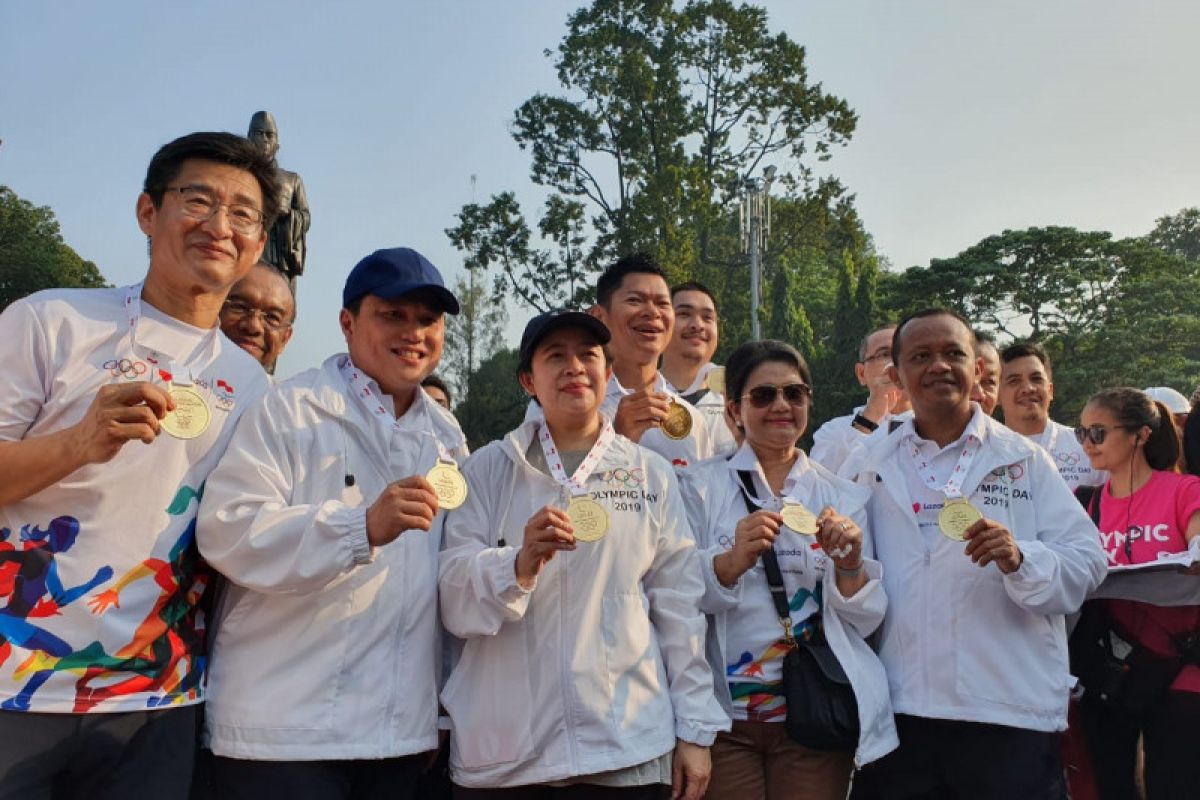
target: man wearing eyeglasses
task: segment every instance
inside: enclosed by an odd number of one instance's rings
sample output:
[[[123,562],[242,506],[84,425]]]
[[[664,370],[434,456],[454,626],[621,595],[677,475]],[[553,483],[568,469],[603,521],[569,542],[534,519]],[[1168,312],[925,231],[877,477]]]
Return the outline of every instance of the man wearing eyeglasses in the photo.
[[[1032,342],[1018,342],[1006,348],[1001,354],[1000,405],[1003,411],[1005,424],[1013,430],[1029,438],[1047,450],[1054,460],[1059,473],[1073,491],[1080,486],[1102,486],[1107,479],[1108,472],[1093,469],[1081,445],[1071,428],[1049,418],[1049,409],[1054,397],[1054,389],[1050,361],[1043,348]]]
[[[814,432],[810,457],[834,473],[839,472],[852,452],[862,444],[868,436],[882,426],[886,431],[892,421],[906,419],[909,406],[907,395],[889,378],[888,369],[892,363],[891,338],[896,326],[888,325],[875,330],[866,335],[860,344],[855,372],[859,384],[867,388],[870,393],[865,404],[855,408],[851,414],[830,419]]]
[[[197,710],[203,691],[205,621],[199,602],[210,580],[198,563],[194,536],[198,499],[244,408],[267,389],[267,378],[257,363],[219,334],[218,314],[229,290],[257,261],[276,210],[277,178],[270,161],[241,136],[198,132],[164,145],[151,160],[136,207],[137,222],[151,244],[145,280],[126,288],[48,290],[16,302],[0,315],[0,346],[7,357],[0,387],[0,739],[0,798],[115,797],[186,797],[192,772]]]
[[[295,300],[287,280],[275,267],[259,261],[231,290],[220,312],[221,330],[227,337],[257,360],[268,373],[273,375],[277,361],[292,336],[295,317]]]

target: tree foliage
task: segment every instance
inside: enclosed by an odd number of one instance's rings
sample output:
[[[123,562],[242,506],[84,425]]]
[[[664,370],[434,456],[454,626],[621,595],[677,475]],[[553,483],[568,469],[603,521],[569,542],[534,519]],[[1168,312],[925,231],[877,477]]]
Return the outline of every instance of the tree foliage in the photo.
[[[0,185],[0,310],[22,297],[43,289],[59,287],[101,287],[107,284],[94,263],[83,259],[63,241],[58,223],[50,207],[39,207],[21,198],[7,186]]]
[[[519,357],[516,349],[502,349],[483,361],[470,379],[467,399],[456,406],[454,411],[471,449],[475,450],[507,433],[521,424],[529,399],[515,377]]]
[[[1146,237],[1149,244],[1168,253],[1193,261],[1200,260],[1200,208],[1184,208],[1175,214],[1159,218],[1154,228]]]
[[[771,33],[764,10],[721,0],[693,0],[679,7],[668,0],[596,0],[568,18],[566,35],[552,54],[562,94],[536,94],[518,107],[511,129],[515,142],[530,154],[530,179],[571,210],[572,274],[590,283],[596,270],[620,254],[641,250],[652,251],[674,276],[685,276],[706,261],[728,267],[737,260],[737,249],[709,247],[716,230],[727,230],[744,180],[773,159],[786,160],[793,168],[778,184],[798,194],[809,175],[808,161],[827,158],[832,148],[848,141],[857,119],[847,104],[808,80],[804,49],[784,34]],[[503,276],[496,284],[496,293],[510,292],[530,308],[544,308],[558,297],[546,297],[542,287],[557,285],[545,271],[561,268],[566,259],[541,260],[529,243],[531,230],[511,193],[500,193],[484,206],[466,206],[449,236],[461,250],[491,253]],[[563,250],[553,226],[540,232]],[[558,216],[548,201],[544,220]],[[578,301],[578,292],[564,291],[565,296]]]
[[[881,299],[895,315],[936,304],[954,308],[980,327],[997,333],[1002,345],[1020,338],[1040,341],[1052,357],[1056,397],[1054,413],[1061,420],[1074,420],[1089,396],[1102,387],[1120,385],[1169,385],[1188,392],[1200,379],[1200,319],[1195,310],[1195,299],[1200,296],[1200,261],[1186,259],[1179,249],[1154,245],[1155,238],[1116,240],[1107,232],[1087,232],[1061,226],[1003,232],[985,239],[952,258],[932,260],[928,268],[913,268],[885,282]]]
[[[453,291],[460,304],[460,314],[446,316],[444,350],[441,362],[446,377],[454,388],[457,398],[464,400],[469,396],[470,378],[482,363],[503,347],[504,327],[508,321],[505,305],[492,302],[487,290],[477,279],[477,269],[470,269],[466,278],[458,277]]]

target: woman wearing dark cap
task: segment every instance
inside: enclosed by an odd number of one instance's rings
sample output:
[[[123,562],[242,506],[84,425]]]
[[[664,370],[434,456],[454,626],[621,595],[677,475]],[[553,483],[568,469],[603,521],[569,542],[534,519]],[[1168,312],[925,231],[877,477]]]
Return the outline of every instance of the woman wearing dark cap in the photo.
[[[705,622],[699,606],[704,590],[699,560],[672,468],[664,458],[617,435],[599,411],[610,373],[604,349],[610,333],[598,319],[578,312],[552,311],[533,318],[522,337],[518,378],[544,414],[478,451],[463,467],[470,490],[465,504],[450,514],[445,525],[439,584],[443,624],[466,643],[441,696],[452,723],[451,768],[457,798],[663,798],[671,795],[696,800],[703,796],[710,770],[708,745],[730,722],[714,696],[712,675],[703,652]]]
[[[864,641],[882,621],[887,604],[878,563],[867,557],[863,508],[869,492],[813,463],[796,444],[806,429],[812,400],[811,373],[802,356],[791,345],[769,340],[744,343],[729,359],[726,372],[728,409],[745,439],[731,459],[704,462],[683,478],[687,510],[703,556],[706,611],[711,615],[708,642],[719,698],[734,720],[732,732],[720,734],[713,748],[713,775],[708,798],[844,798],[854,767],[877,759],[897,746],[884,668]],[[857,745],[824,751],[789,740],[784,723],[789,713],[781,685],[784,658],[794,641],[816,635],[819,628],[855,689],[860,728]],[[773,551],[787,599],[790,629],[786,632],[771,593]]]

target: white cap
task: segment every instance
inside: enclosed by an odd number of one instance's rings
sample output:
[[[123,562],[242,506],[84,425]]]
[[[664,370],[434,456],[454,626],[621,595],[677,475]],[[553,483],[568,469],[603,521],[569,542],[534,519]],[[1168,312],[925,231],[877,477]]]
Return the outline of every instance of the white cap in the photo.
[[[1164,404],[1172,414],[1188,414],[1191,409],[1190,404],[1186,397],[1176,390],[1169,387],[1149,387],[1143,391],[1153,400]]]

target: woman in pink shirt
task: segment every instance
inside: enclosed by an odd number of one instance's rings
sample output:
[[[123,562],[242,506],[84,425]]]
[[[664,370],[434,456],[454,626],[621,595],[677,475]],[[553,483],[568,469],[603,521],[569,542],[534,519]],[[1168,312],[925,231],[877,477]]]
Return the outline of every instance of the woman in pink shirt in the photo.
[[[1200,668],[1197,664],[1200,606],[1162,607],[1131,600],[1106,600],[1087,603],[1085,619],[1100,617],[1109,633],[1101,635],[1107,668],[1079,671],[1087,689],[1079,709],[1102,798],[1135,798],[1135,764],[1138,736],[1144,737],[1145,783],[1149,800],[1195,797],[1200,780],[1200,759],[1195,758],[1195,737],[1200,728]],[[1182,553],[1200,532],[1200,478],[1175,472],[1180,444],[1169,410],[1135,388],[1112,388],[1093,395],[1085,407],[1076,433],[1094,469],[1109,471],[1109,481],[1087,499],[1111,567],[1152,562],[1165,555]]]

